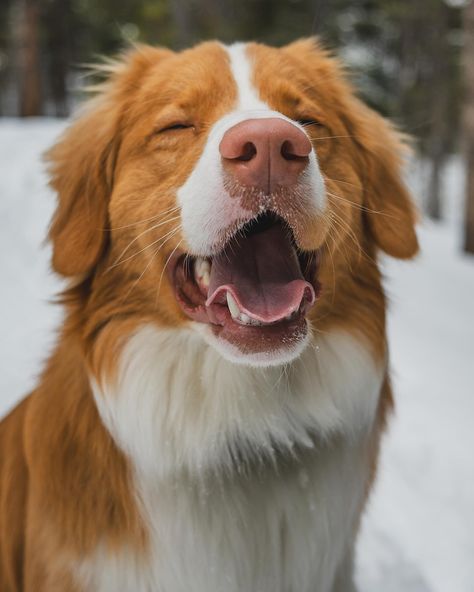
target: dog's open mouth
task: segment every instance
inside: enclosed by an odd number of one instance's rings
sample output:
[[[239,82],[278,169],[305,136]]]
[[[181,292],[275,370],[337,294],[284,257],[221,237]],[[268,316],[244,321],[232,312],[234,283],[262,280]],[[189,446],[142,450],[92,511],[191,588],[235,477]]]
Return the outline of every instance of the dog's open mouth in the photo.
[[[317,280],[318,252],[304,253],[298,250],[290,226],[282,219],[272,213],[267,212],[246,224],[229,240],[221,252],[211,258],[197,258],[181,253],[170,266],[177,300],[187,316],[196,321],[210,324],[215,335],[227,340],[244,352],[271,351],[304,336],[307,331],[306,314],[318,297],[321,288]]]

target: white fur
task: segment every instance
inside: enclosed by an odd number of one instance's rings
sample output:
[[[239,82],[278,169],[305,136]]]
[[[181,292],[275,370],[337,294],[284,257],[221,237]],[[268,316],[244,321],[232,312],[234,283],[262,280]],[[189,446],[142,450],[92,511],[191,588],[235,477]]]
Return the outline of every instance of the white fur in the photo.
[[[307,333],[303,336],[299,331],[294,335],[281,340],[281,347],[267,351],[243,353],[238,347],[228,341],[221,339],[215,335],[211,327],[205,323],[192,323],[193,328],[199,333],[208,344],[216,348],[226,360],[236,364],[258,368],[263,367],[276,366],[280,367],[291,362],[300,356],[309,343],[311,338],[311,330],[307,323]]]
[[[247,55],[245,43],[236,43],[226,48],[230,59],[232,74],[237,86],[238,92],[238,104],[237,108],[241,110],[269,110],[268,106],[265,102],[261,101],[257,91],[252,83],[252,67]]]
[[[103,545],[77,568],[79,580],[87,592],[313,592],[352,591],[351,567],[344,564],[350,555],[369,470],[363,446],[351,447],[339,444],[314,456],[312,461],[302,462],[280,472],[263,470],[250,477],[199,485],[183,479],[155,485],[145,480],[139,482],[139,494],[143,517],[149,529],[150,539],[150,554],[144,557],[127,548],[109,553]],[[343,587],[334,588],[340,570],[348,569]]]
[[[283,114],[273,110],[259,98],[258,93],[252,83],[252,66],[246,53],[246,44],[238,43],[227,48],[230,60],[231,71],[237,86],[237,98],[235,109],[218,120],[211,129],[204,149],[197,163],[189,177],[177,192],[177,201],[181,208],[181,219],[183,236],[185,240],[184,248],[193,255],[204,257],[213,256],[222,249],[222,237],[228,227],[235,223],[243,224],[255,215],[244,209],[239,200],[231,198],[226,187],[223,168],[219,150],[220,143],[226,131],[238,123],[248,119],[261,118],[280,118],[294,125],[306,133],[303,127]],[[207,342],[212,344],[225,357],[231,361],[258,366],[273,364],[278,365],[288,362],[297,357],[305,347],[307,340],[301,339],[269,355],[259,354],[250,354],[244,355],[227,341],[217,338],[207,326],[197,327]],[[324,180],[320,171],[314,148],[309,155],[309,163],[299,182],[299,208],[304,210],[308,217],[320,215],[324,209],[326,201]],[[266,196],[261,205],[262,209],[266,209],[271,201],[271,196]]]
[[[224,174],[219,151],[219,145],[226,131],[238,123],[248,119],[263,118],[278,118],[283,119],[305,132],[304,128],[281,113],[270,109],[268,105],[259,99],[257,90],[252,85],[252,66],[246,54],[246,45],[240,43],[227,48],[230,59],[231,70],[237,87],[237,98],[235,109],[221,118],[212,126],[204,149],[193,171],[183,185],[177,192],[177,199],[180,206],[183,232],[188,250],[194,255],[205,257],[213,255],[220,249],[219,240],[224,229],[235,221],[248,219],[250,213],[245,211],[238,200],[230,198],[224,183]],[[308,216],[321,214],[326,203],[324,182],[314,149],[311,151],[307,169],[301,180],[301,198],[305,202],[299,205],[306,210]]]
[[[259,368],[231,363],[220,354],[220,347],[203,339],[194,323],[184,330],[162,330],[146,325],[130,338],[122,353],[115,383],[92,382],[95,399],[103,422],[132,464],[136,498],[150,539],[146,556],[131,548],[109,550],[105,542],[76,567],[78,582],[89,592],[345,592],[352,591],[352,545],[369,475],[367,434],[371,431],[385,368],[376,364],[366,345],[343,331],[308,337],[289,364]],[[228,49],[239,94],[236,109],[215,123],[198,165],[178,193],[185,237],[194,254],[209,256],[223,226],[246,214],[225,195],[218,146],[226,129],[250,117],[285,117],[263,105],[251,83],[251,68],[243,44]],[[311,185],[309,210],[320,210],[324,201],[324,185],[313,151],[307,182]]]
[[[369,472],[365,436],[373,421],[384,369],[376,365],[367,348],[346,333],[333,333],[317,338],[291,366],[261,369],[235,365],[222,358],[214,348],[205,344],[198,334],[189,330],[159,330],[146,325],[132,337],[123,352],[116,385],[93,386],[101,418],[131,461],[135,471],[137,499],[150,535],[149,557],[138,557],[130,548],[110,555],[103,546],[78,567],[78,577],[86,589],[96,592],[258,592],[330,592],[337,578],[351,579],[337,569],[347,570],[353,538]]]
[[[211,345],[207,345],[198,334],[188,329],[176,330],[158,330],[150,325],[142,328],[129,342],[124,351],[116,384],[108,384],[102,389],[95,383],[94,391],[101,416],[119,444],[132,458],[141,472],[161,480],[185,471],[195,478],[206,472],[233,472],[236,457],[243,463],[275,457],[275,449],[289,453],[297,447],[313,448],[312,432],[324,438],[339,432],[354,436],[368,427],[375,411],[382,377],[366,348],[345,333],[334,333],[321,337],[303,352],[293,363],[278,367],[256,368],[237,365],[226,360]]]

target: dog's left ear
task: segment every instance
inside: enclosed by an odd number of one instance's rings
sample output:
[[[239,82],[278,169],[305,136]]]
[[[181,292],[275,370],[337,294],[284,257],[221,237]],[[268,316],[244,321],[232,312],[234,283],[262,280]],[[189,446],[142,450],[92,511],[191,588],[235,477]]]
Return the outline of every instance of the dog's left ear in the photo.
[[[359,100],[356,96],[341,63],[314,38],[298,40],[282,49],[297,60],[303,68],[309,69],[315,81],[323,81],[325,91],[329,97],[332,108],[337,110],[353,142],[357,167],[361,172],[361,181],[364,191],[364,213],[369,234],[379,248],[391,256],[404,259],[414,256],[419,249],[415,229],[417,214],[410,195],[403,181],[402,168],[404,156],[409,152],[405,138],[386,120]]]
[[[357,156],[362,168],[362,176],[361,180],[363,184],[365,213],[368,229],[378,247],[391,256],[402,259],[412,258],[418,251],[418,242],[415,229],[417,213],[410,194],[403,180],[402,170],[404,157],[410,152],[405,138],[386,120],[353,96],[349,99],[348,110],[348,128],[359,151]]]

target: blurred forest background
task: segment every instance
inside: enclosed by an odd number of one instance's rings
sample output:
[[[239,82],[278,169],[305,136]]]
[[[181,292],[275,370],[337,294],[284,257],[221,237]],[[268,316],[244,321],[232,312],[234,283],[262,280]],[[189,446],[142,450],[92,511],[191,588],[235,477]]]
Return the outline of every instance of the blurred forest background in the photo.
[[[474,0],[72,0],[0,0],[0,116],[68,116],[81,97],[80,89],[84,82],[84,69],[81,65],[118,52],[132,42],[141,41],[180,49],[205,39],[217,37],[226,42],[250,39],[279,45],[303,36],[318,35],[345,60],[354,74],[354,80],[365,100],[415,138],[417,151],[426,168],[423,208],[430,217],[438,220],[442,215],[442,181],[445,168],[452,156],[462,153],[466,174],[466,205],[464,219],[464,249],[474,253]]]

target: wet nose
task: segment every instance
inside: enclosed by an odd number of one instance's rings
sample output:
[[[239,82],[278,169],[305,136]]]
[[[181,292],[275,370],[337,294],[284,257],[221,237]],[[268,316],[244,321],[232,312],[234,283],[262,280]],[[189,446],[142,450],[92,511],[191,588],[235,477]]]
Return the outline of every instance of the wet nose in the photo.
[[[260,118],[245,120],[235,125],[225,132],[220,144],[220,152],[224,166],[229,174],[233,175],[241,185],[256,187],[270,193],[277,187],[294,185],[308,164],[312,145],[306,134],[295,125],[280,118]]]

